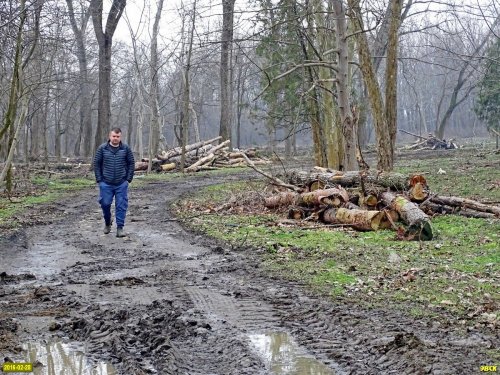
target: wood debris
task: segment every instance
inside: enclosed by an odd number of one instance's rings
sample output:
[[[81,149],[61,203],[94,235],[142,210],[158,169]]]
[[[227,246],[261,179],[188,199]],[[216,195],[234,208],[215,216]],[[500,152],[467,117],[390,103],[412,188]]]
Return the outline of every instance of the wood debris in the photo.
[[[447,149],[445,150],[454,149],[458,149],[459,147],[454,141],[454,139],[447,140],[445,139],[439,139],[431,133],[428,134],[427,137],[422,136],[400,129],[398,129],[402,132],[418,138],[418,139],[414,144],[405,146],[402,150],[428,150]]]
[[[211,170],[223,168],[229,168],[240,167],[249,165],[246,159],[250,160],[255,165],[270,164],[269,160],[258,156],[257,149],[253,148],[242,150],[229,150],[229,140],[222,141],[222,137],[217,137],[212,139],[186,145],[185,150],[185,172],[194,172],[204,170]],[[163,151],[157,155],[152,161],[152,170],[158,172],[179,171],[182,154],[182,147],[177,147],[172,149]],[[149,159],[143,159],[140,161],[136,162],[135,169],[137,171],[148,170]]]
[[[271,184],[290,190],[278,192],[264,199],[264,206],[269,209],[282,209],[288,206],[288,218],[298,220],[315,220],[334,225],[348,226],[356,230],[367,231],[391,228],[397,230],[397,239],[427,241],[433,239],[431,217],[437,214],[457,214],[466,216],[493,219],[500,219],[500,207],[458,197],[448,197],[432,194],[423,175],[419,174],[407,175],[396,173],[381,173],[374,171],[336,171],[315,167],[309,172],[298,170],[288,171],[283,178],[285,183],[277,185],[275,177]]]

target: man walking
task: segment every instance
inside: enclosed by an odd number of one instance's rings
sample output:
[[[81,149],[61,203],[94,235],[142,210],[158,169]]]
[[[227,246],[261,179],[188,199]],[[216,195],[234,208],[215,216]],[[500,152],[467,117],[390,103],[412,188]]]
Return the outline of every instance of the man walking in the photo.
[[[104,234],[110,233],[112,224],[111,209],[112,202],[114,196],[115,202],[115,211],[117,230],[116,237],[125,237],[126,235],[123,230],[128,204],[128,185],[133,179],[135,164],[133,153],[127,145],[121,142],[121,128],[115,127],[110,131],[108,141],[100,146],[97,150],[94,160],[94,169],[96,181],[99,185],[99,202],[101,206],[105,223]]]

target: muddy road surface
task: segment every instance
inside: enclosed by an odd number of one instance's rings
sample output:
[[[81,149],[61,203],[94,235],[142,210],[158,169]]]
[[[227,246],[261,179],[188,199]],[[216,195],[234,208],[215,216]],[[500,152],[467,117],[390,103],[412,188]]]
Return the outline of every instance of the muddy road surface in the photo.
[[[141,374],[244,375],[274,374],[307,375],[352,374],[474,374],[487,360],[486,352],[498,346],[498,335],[445,326],[433,321],[417,320],[391,309],[367,310],[354,306],[347,306],[310,293],[301,285],[271,277],[260,267],[259,252],[247,249],[232,249],[185,230],[170,213],[168,205],[187,192],[203,186],[241,177],[209,177],[197,176],[168,182],[156,182],[131,188],[125,238],[115,238],[114,231],[104,236],[100,210],[96,201],[97,190],[83,191],[34,212],[38,223],[3,237],[0,242],[0,361],[33,362],[35,374]]]

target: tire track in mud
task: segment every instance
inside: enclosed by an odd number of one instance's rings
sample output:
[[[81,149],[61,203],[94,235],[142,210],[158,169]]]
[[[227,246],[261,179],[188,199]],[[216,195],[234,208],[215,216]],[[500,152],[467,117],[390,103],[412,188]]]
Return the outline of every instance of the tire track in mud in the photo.
[[[223,255],[209,252],[207,248],[194,244],[191,234],[185,232],[175,223],[170,223],[164,215],[165,207],[154,203],[158,191],[145,194],[142,188],[140,203],[135,204],[132,198],[129,229],[132,234],[126,240],[100,235],[100,214],[91,204],[74,206],[81,213],[74,219],[30,233],[43,242],[49,237],[44,231],[49,232],[51,243],[62,244],[77,250],[72,264],[66,266],[56,275],[48,275],[45,281],[60,279],[65,284],[53,292],[53,301],[71,311],[58,319],[60,336],[85,343],[89,355],[113,363],[121,374],[157,373],[162,374],[269,374],[263,362],[251,347],[236,319],[213,319],[222,312],[216,309],[220,301],[215,291],[205,296],[204,303],[194,295],[195,286],[212,262],[220,262]],[[145,209],[153,222],[163,222],[157,215],[160,211],[166,224],[159,224],[157,230],[142,229],[143,221],[133,219],[144,216]],[[146,289],[150,291],[150,296],[137,297]],[[72,239],[67,240],[67,233],[72,233]],[[207,301],[211,298],[217,298],[212,302]]]

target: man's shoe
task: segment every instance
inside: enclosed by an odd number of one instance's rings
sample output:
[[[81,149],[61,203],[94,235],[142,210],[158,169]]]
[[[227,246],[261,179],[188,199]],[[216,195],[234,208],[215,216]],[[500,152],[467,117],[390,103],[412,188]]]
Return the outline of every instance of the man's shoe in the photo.
[[[108,224],[110,225],[105,225],[103,232],[104,234],[108,234],[110,233],[112,224]]]
[[[126,233],[125,235],[123,228],[117,228],[116,237],[122,238],[120,237],[126,237]]]

